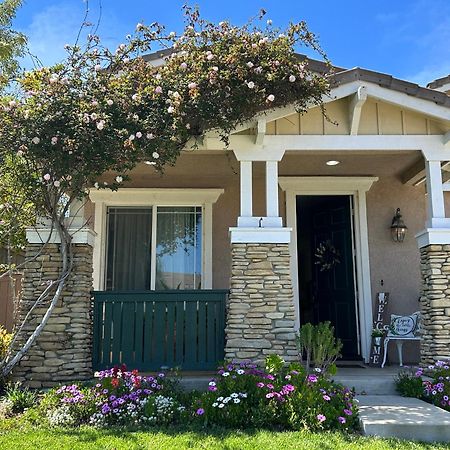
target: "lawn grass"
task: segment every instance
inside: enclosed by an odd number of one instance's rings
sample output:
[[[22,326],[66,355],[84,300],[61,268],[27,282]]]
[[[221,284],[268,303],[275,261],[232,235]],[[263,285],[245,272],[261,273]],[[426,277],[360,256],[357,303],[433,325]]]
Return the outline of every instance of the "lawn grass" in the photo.
[[[189,430],[185,428],[151,429],[147,431],[99,430],[92,427],[84,427],[72,430],[68,429],[47,428],[25,424],[19,421],[2,421],[0,425],[0,449],[5,450],[76,450],[80,449],[127,450],[147,449],[158,450],[202,449],[245,450],[295,449],[316,450],[351,450],[355,449],[374,450],[396,449],[400,450],[425,449],[450,449],[447,445],[417,443],[405,441],[364,437],[356,435],[346,435],[338,433],[285,432],[218,430]]]

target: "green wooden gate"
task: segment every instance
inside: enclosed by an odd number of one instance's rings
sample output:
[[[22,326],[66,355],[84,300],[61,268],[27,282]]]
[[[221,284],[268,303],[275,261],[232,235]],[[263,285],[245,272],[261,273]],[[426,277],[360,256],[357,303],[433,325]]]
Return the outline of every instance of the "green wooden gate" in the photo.
[[[184,370],[208,370],[215,369],[217,362],[224,359],[224,328],[225,304],[228,290],[178,290],[174,291],[149,291],[127,292],[93,291],[94,310],[93,335],[93,370],[100,370],[117,365],[124,364],[131,369],[137,369],[143,371],[157,370],[163,367],[180,367]]]

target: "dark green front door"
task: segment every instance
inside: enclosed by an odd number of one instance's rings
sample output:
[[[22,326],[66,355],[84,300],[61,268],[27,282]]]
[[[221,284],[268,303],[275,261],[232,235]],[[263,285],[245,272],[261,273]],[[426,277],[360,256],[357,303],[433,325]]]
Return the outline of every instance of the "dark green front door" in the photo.
[[[343,343],[343,359],[357,359],[359,356],[355,294],[355,276],[353,256],[353,245],[351,203],[351,196],[299,196],[297,203],[299,255],[299,273],[300,287],[309,286],[305,289],[300,289],[300,312],[301,322],[309,321],[315,323],[330,321],[335,328],[336,335]],[[306,317],[302,321],[302,309]]]

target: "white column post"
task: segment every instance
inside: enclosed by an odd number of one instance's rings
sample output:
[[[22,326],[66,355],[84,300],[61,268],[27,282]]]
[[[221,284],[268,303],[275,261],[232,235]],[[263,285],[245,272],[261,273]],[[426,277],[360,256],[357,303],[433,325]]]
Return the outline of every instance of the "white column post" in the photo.
[[[427,227],[432,228],[438,228],[443,226],[445,221],[445,209],[442,182],[441,165],[441,161],[435,160],[425,160],[426,170],[426,183],[428,198],[428,214]]]
[[[267,217],[279,217],[278,189],[278,161],[266,161],[266,213]]]
[[[253,191],[252,186],[252,161],[241,161],[240,164],[240,217],[252,217],[253,213],[252,200]]]

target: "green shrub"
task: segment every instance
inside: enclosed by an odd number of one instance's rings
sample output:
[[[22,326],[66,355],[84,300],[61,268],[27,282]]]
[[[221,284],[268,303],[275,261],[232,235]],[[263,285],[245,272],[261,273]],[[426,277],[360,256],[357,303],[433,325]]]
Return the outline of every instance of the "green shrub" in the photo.
[[[27,387],[21,387],[19,382],[14,384],[10,385],[6,388],[5,399],[11,403],[11,412],[14,414],[18,414],[23,412],[27,409],[32,407],[36,405],[38,398],[38,394]]]
[[[423,397],[424,391],[423,381],[421,377],[410,371],[403,370],[398,375],[395,379],[395,384],[397,392],[399,392],[401,396],[408,397],[419,398],[419,399]]]
[[[324,372],[335,372],[334,362],[341,356],[342,344],[340,340],[335,338],[334,333],[334,328],[329,321],[314,325],[307,323],[301,327],[296,336],[296,342],[301,362],[305,357],[305,364],[308,371],[312,362],[314,367],[320,369]]]

